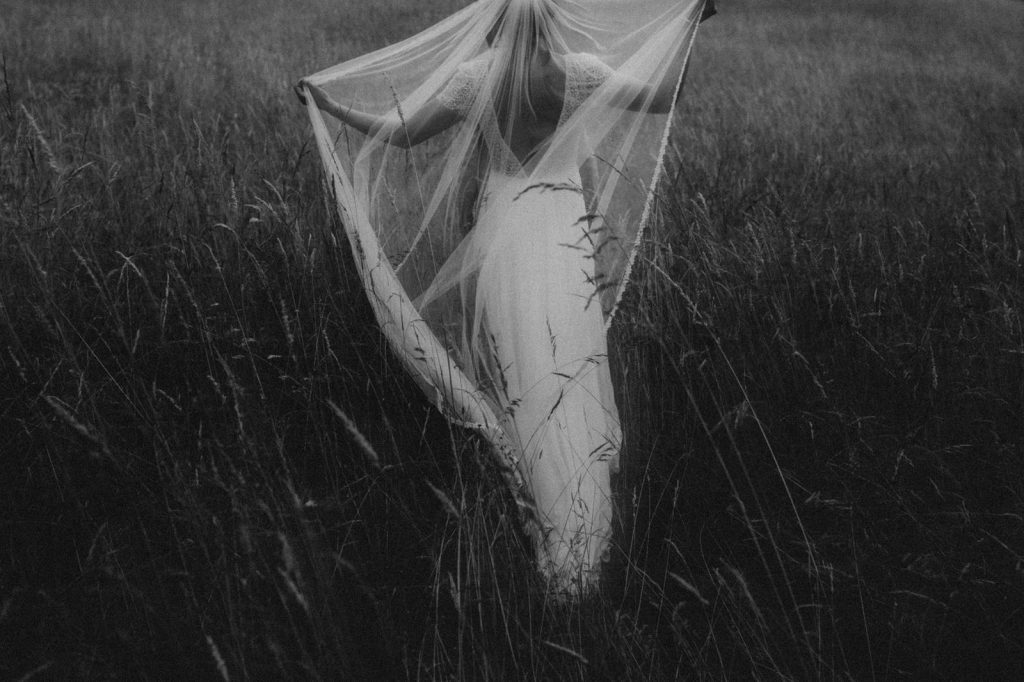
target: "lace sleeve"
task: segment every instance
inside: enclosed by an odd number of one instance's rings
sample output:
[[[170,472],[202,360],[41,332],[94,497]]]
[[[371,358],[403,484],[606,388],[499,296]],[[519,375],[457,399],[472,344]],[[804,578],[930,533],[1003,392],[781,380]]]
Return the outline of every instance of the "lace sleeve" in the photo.
[[[587,98],[613,75],[614,71],[596,56],[585,53],[566,54],[565,66],[566,70],[565,101],[563,119],[568,118]]]
[[[482,59],[476,59],[460,64],[452,77],[443,89],[437,94],[437,100],[444,106],[462,116],[466,115],[472,106],[486,73],[487,62]]]

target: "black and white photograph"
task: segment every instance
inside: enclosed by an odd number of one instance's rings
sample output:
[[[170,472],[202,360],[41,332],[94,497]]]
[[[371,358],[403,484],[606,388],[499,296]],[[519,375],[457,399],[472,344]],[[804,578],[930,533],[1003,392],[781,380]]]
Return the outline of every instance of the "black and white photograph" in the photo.
[[[0,680],[793,680],[1024,680],[1024,1],[1009,0],[0,0]]]

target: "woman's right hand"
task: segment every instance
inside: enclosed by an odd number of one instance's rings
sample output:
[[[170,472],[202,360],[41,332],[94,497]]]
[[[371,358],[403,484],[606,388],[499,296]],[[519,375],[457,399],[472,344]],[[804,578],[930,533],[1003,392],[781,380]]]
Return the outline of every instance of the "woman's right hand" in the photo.
[[[336,104],[326,92],[320,87],[311,83],[305,79],[301,79],[296,87],[301,102],[305,102],[305,98],[302,94],[303,89],[311,95],[314,101],[320,109],[330,112],[338,108]]]

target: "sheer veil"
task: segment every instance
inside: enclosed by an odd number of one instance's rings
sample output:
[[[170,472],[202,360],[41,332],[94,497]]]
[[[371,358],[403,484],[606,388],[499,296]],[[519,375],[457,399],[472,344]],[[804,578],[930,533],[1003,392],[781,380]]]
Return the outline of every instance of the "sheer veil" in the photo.
[[[437,24],[401,42],[326,69],[307,78],[342,105],[378,117],[379,124],[365,134],[323,115],[309,97],[308,109],[322,162],[362,279],[383,334],[432,402],[453,422],[480,431],[492,443],[528,526],[537,527],[528,482],[523,482],[523,448],[508,425],[509,397],[501,395],[501,367],[494,360],[477,280],[488,259],[500,258],[506,233],[480,219],[486,202],[484,187],[495,187],[495,178],[549,194],[577,195],[580,208],[575,236],[564,244],[589,260],[587,304],[600,310],[605,327],[614,319],[644,227],[648,221],[679,91],[706,0],[479,0]],[[453,114],[450,126],[418,145],[417,113],[442,107]]]

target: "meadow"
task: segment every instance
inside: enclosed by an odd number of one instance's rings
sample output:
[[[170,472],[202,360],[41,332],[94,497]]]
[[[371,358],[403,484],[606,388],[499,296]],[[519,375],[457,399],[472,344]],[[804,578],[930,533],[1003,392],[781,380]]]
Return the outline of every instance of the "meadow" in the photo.
[[[610,333],[625,435],[614,554],[600,594],[569,606],[547,599],[483,441],[440,418],[384,347],[324,191],[306,115],[289,89],[297,78],[422,29],[464,3],[453,0],[0,1],[0,677],[7,679],[256,679],[1021,679],[1024,675],[1024,260],[1024,3],[1011,0],[725,0],[700,31],[659,197],[659,219],[643,248],[626,307]]]

